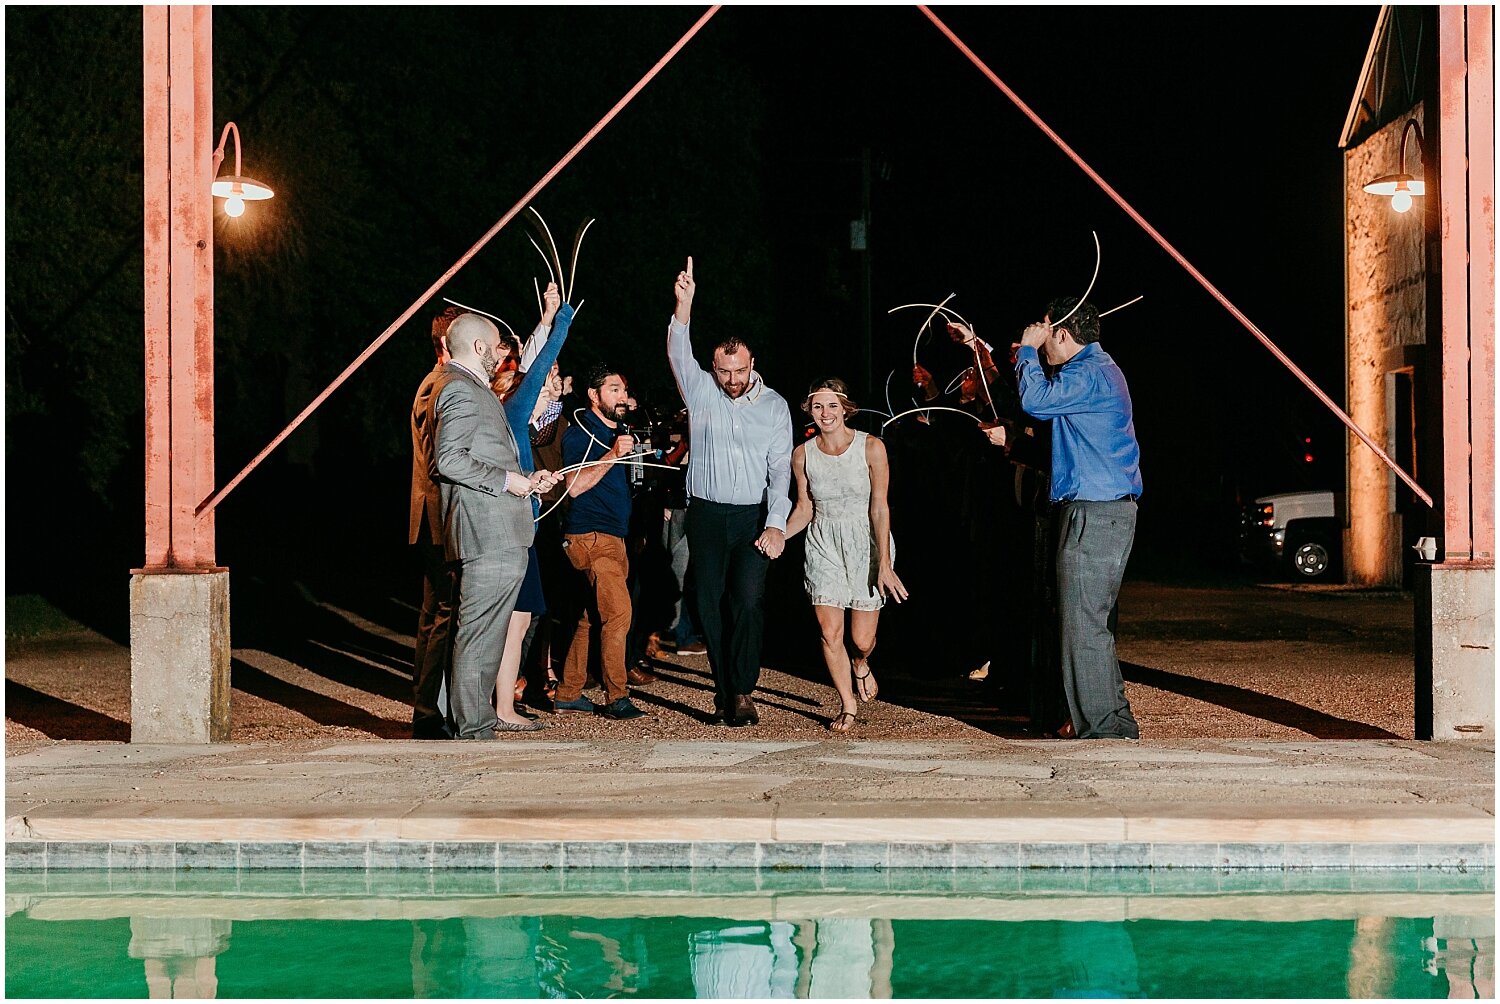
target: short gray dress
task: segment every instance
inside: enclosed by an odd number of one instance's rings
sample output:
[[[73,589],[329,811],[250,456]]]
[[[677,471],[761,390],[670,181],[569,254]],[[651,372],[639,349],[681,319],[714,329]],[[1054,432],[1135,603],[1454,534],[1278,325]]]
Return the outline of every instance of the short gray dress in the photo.
[[[813,605],[860,610],[880,610],[885,602],[877,587],[878,553],[869,516],[871,484],[866,456],[867,433],[857,430],[849,447],[838,458],[823,453],[816,438],[806,441],[804,448],[806,480],[815,509],[805,543],[805,585]]]

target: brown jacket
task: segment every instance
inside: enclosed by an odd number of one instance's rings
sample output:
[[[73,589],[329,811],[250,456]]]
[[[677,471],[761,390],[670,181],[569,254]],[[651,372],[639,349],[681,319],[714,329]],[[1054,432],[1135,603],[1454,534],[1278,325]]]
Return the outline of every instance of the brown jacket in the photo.
[[[437,388],[442,367],[439,363],[424,378],[418,389],[413,403],[410,424],[412,440],[413,456],[409,518],[409,544],[421,543],[442,546],[444,541],[441,518],[440,493],[430,474],[433,446],[430,412],[431,399]]]

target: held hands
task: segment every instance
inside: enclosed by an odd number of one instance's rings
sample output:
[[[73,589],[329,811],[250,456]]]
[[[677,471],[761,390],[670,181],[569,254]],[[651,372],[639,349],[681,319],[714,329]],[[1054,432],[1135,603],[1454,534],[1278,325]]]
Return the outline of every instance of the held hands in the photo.
[[[547,470],[537,470],[529,479],[530,487],[530,493],[541,494],[550,490],[563,480],[562,476]]]
[[[783,552],[785,545],[785,535],[783,530],[767,527],[754,543],[755,548],[772,560],[778,558]]]
[[[541,317],[541,324],[550,327],[553,322],[561,304],[561,296],[556,282],[549,282],[543,294],[543,300],[544,308]]]
[[[539,470],[528,476],[507,471],[505,490],[516,497],[525,497],[531,494],[541,494],[549,490],[562,480],[561,476],[546,470]]]
[[[881,594],[899,603],[909,598],[909,593],[891,566],[882,564],[878,570],[877,579],[877,587]]]
[[[685,270],[678,273],[674,286],[674,293],[676,300],[676,316],[678,321],[683,324],[689,324],[691,306],[696,287],[693,275],[693,258],[688,255]]]

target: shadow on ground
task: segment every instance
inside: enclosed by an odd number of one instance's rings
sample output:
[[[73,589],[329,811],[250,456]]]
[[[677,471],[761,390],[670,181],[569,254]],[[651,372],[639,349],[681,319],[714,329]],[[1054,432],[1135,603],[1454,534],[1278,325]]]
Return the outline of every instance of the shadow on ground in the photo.
[[[81,741],[127,742],[130,737],[129,723],[41,692],[8,678],[5,683],[6,717],[39,732],[51,739]]]

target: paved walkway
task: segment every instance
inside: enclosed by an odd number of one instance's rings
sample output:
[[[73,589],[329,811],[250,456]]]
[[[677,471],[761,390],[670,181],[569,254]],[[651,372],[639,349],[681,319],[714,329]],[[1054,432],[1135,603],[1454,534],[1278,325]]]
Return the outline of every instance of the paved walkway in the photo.
[[[146,855],[153,864],[229,866],[397,865],[450,864],[477,853],[513,865],[907,865],[1288,867],[1492,865],[1495,827],[1493,749],[1397,740],[1058,742],[979,738],[962,742],[758,741],[742,732],[731,740],[566,742],[511,737],[487,743],[317,742],[200,747],[62,743],[7,758],[6,840],[8,866],[117,866]]]

